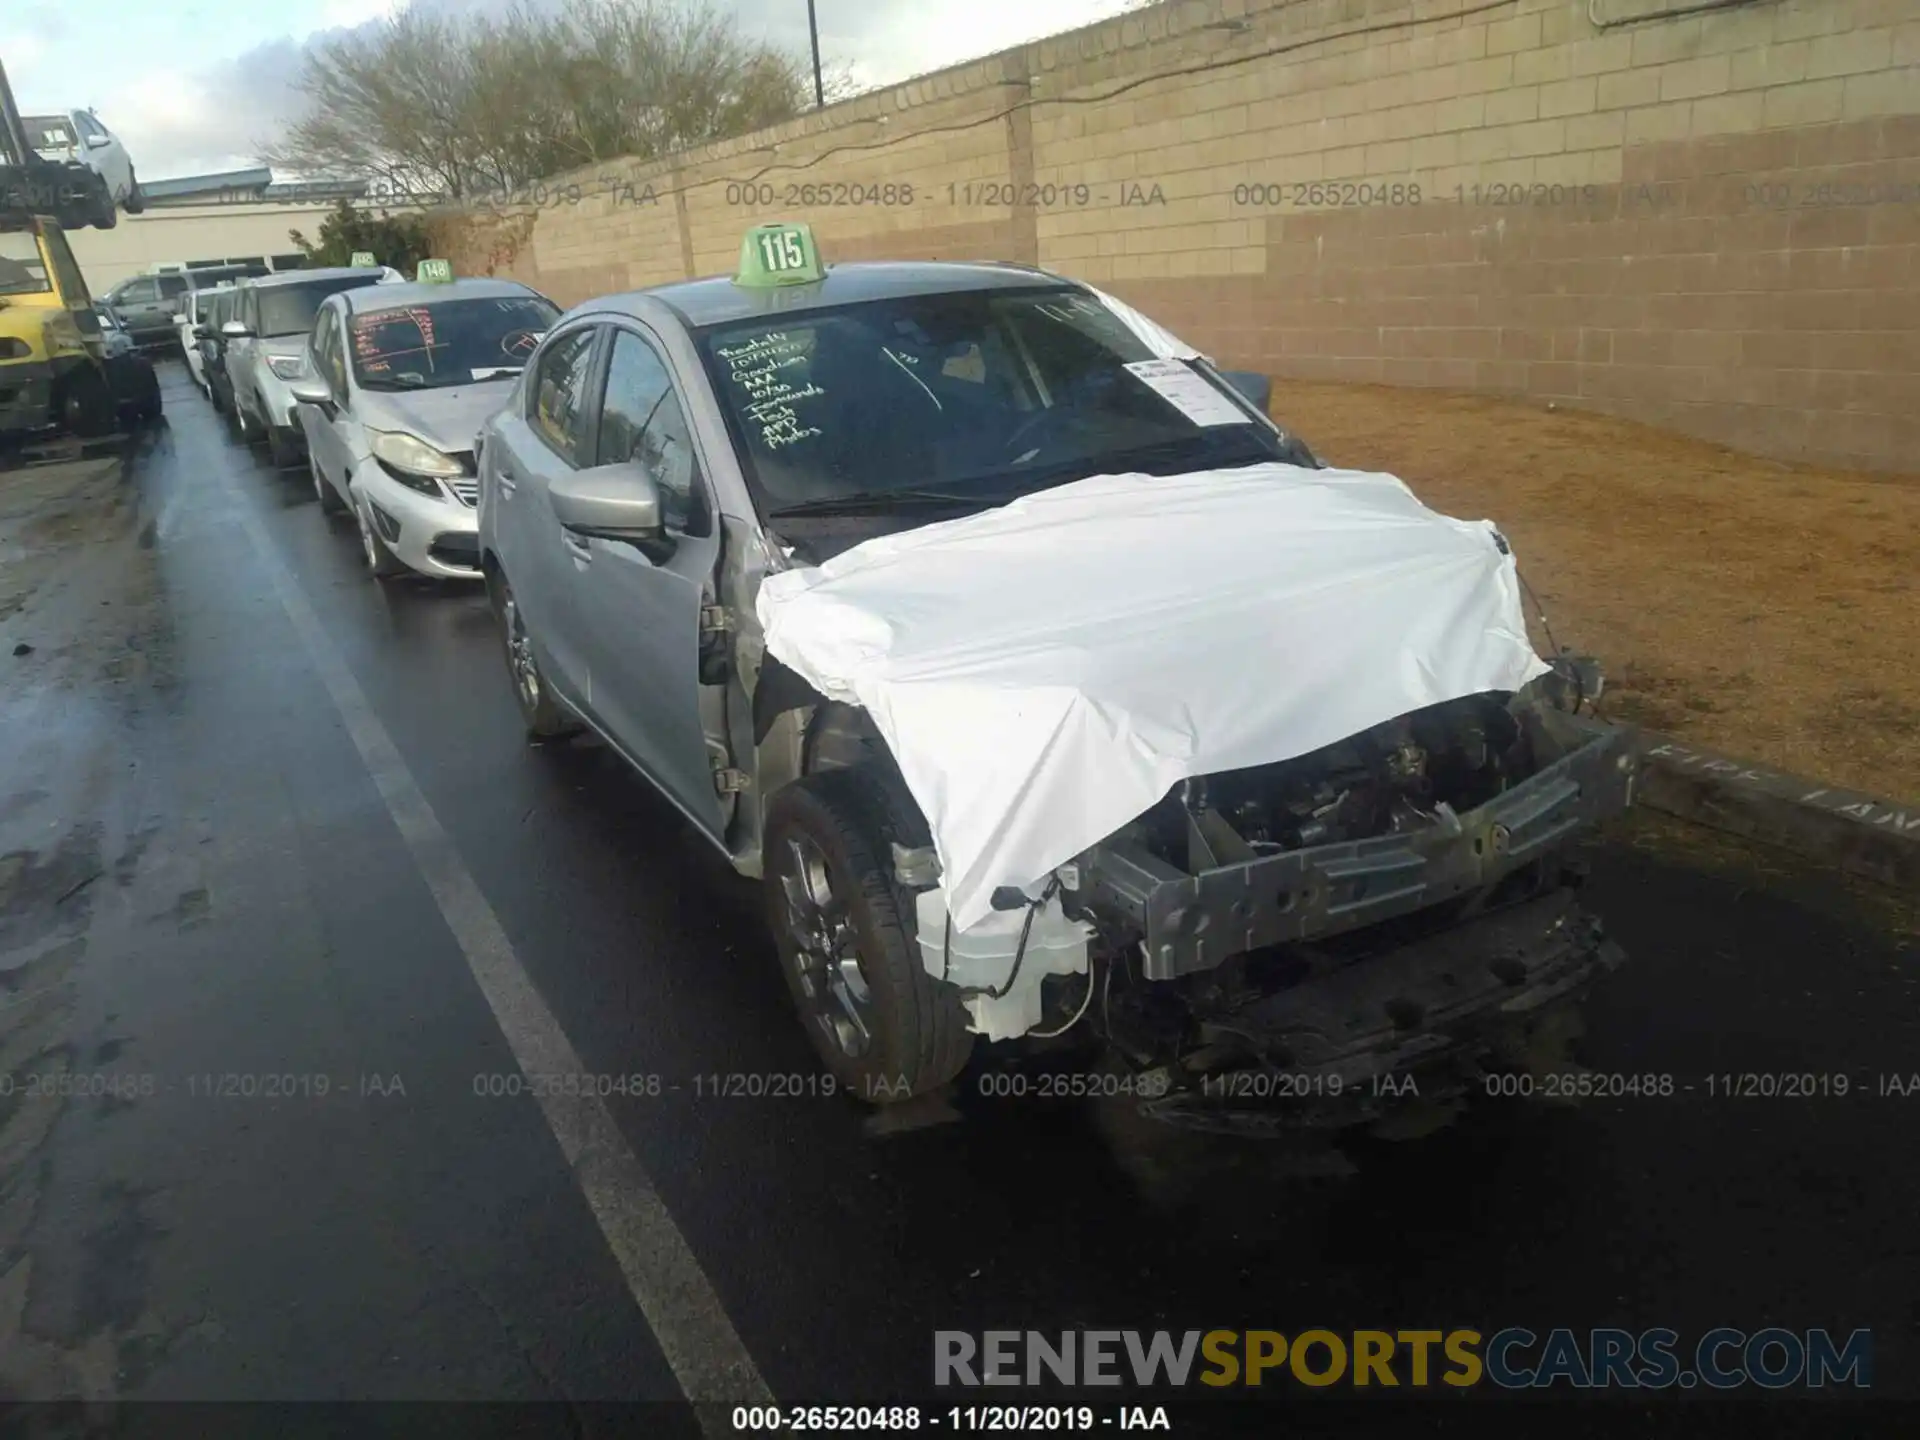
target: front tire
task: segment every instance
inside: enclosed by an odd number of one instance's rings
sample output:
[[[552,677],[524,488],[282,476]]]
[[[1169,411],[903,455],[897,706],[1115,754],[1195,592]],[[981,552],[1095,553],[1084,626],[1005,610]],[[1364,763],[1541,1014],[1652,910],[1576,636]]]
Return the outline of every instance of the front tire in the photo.
[[[346,506],[335,489],[324,477],[318,465],[309,453],[307,462],[318,504],[323,516],[331,518],[344,513]]]
[[[97,438],[114,433],[118,420],[118,407],[110,386],[102,372],[90,363],[72,370],[60,383],[54,395],[53,418],[58,426],[81,439]]]
[[[380,535],[364,501],[355,507],[362,546],[363,556],[369,572],[375,580],[382,581],[408,573],[408,567],[398,558]]]
[[[289,428],[268,424],[266,432],[270,461],[276,469],[284,470],[293,468],[299,464],[303,455],[303,448]]]
[[[563,739],[581,732],[583,725],[554,698],[539,667],[533,645],[509,583],[497,569],[489,566],[485,572],[489,598],[499,625],[505,655],[516,700],[529,740],[536,742]]]
[[[141,385],[141,392],[136,409],[137,416],[143,423],[156,423],[163,415],[163,400],[157,373],[149,367],[144,373]]]
[[[139,215],[145,211],[145,197],[138,180],[136,171],[131,166],[129,172],[130,188],[124,207],[129,215]]]
[[[858,1099],[894,1103],[935,1091],[962,1073],[975,1046],[958,990],[927,973],[911,923],[912,894],[898,885],[886,860],[891,844],[926,844],[924,825],[877,777],[859,769],[818,772],[779,790],[770,805],[764,851],[766,900],[784,975],[821,1063]]]

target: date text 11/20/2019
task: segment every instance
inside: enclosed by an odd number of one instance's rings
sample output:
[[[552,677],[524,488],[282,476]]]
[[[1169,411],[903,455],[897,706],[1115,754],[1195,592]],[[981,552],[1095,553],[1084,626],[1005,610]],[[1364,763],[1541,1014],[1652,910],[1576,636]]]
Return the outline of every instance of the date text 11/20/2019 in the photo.
[[[1100,1430],[1171,1432],[1174,1428],[1165,1406],[1134,1405],[1110,1406],[1010,1405],[958,1406],[924,1412],[917,1406],[770,1405],[734,1407],[730,1418],[733,1431],[854,1432],[899,1434],[928,1430],[1020,1432],[1086,1432]]]

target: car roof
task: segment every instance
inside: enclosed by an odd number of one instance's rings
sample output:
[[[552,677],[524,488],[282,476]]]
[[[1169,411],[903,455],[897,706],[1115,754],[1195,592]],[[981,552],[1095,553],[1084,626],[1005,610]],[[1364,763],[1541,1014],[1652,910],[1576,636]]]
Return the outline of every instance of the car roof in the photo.
[[[741,287],[730,276],[708,277],[604,297],[579,308],[630,311],[634,301],[644,297],[663,303],[691,329],[764,316],[781,316],[867,301],[923,295],[1078,285],[1065,277],[1031,267],[995,262],[859,262],[828,266],[823,280],[804,285]]]
[[[470,278],[438,283],[391,283],[340,292],[341,299],[350,312],[362,313],[429,304],[455,298],[544,298],[528,286],[516,281],[487,278]]]
[[[309,281],[364,277],[378,278],[385,274],[385,267],[327,267],[271,273],[252,277],[242,277],[244,285],[251,288],[276,288],[280,285]]]

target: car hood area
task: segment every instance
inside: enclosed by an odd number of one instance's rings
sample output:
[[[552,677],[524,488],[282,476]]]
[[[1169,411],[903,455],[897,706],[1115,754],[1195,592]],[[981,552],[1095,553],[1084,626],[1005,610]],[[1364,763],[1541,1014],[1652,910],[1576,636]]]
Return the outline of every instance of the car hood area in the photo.
[[[1103,475],[1028,496],[994,510],[868,540],[822,563],[768,576],[755,602],[768,652],[829,698],[864,707],[887,742],[930,827],[954,924],[963,930],[988,917],[997,886],[1026,888],[1155,805],[1181,779],[1290,760],[1424,706],[1483,692],[1516,690],[1547,669],[1528,641],[1514,558],[1491,522],[1454,519],[1427,508],[1399,479],[1385,474],[1270,464],[1173,476]]]
[[[449,455],[473,451],[475,438],[484,423],[507,404],[513,393],[513,386],[503,379],[489,382],[420,391],[361,391],[354,397],[365,425],[375,430],[406,430]]]

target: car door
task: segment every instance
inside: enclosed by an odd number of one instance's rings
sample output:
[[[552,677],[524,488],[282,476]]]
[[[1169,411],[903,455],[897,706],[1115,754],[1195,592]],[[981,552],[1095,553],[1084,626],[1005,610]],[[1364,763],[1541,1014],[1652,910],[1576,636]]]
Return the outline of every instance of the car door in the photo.
[[[594,714],[606,730],[698,826],[716,839],[722,832],[722,811],[715,785],[716,764],[700,719],[700,617],[719,552],[719,529],[705,475],[670,367],[652,335],[634,322],[621,322],[611,334],[593,460],[595,466],[637,466],[653,478],[661,497],[666,538],[654,545],[607,539],[572,540],[576,590]]]
[[[86,111],[76,111],[72,116],[86,151],[89,166],[102,175],[116,204],[124,202],[132,189],[132,166],[126,151],[95,117]]]
[[[532,359],[512,413],[500,417],[486,452],[494,549],[551,685],[579,709],[590,710],[592,678],[585,658],[576,605],[579,568],[587,558],[586,542],[560,529],[549,494],[552,483],[581,469],[593,451],[595,389],[605,325],[589,321],[551,334]]]
[[[223,362],[230,389],[237,408],[244,404],[249,411],[254,410],[250,363],[257,342],[253,337],[257,334],[258,324],[257,292],[250,286],[236,291],[230,318],[246,327],[247,336],[227,338],[223,346]]]
[[[161,301],[167,312],[170,324],[176,320],[190,290],[188,278],[177,274],[163,274],[156,277],[159,285]]]
[[[199,342],[203,372],[210,386],[218,382],[219,388],[225,388],[224,345],[221,328],[231,316],[231,291],[204,299],[200,304],[201,324],[207,333]]]
[[[160,331],[164,331],[170,326],[171,318],[162,298],[158,278],[153,276],[141,276],[124,281],[109,294],[108,299],[136,340],[144,342]]]
[[[324,305],[316,318],[309,361],[332,395],[331,406],[299,406],[311,461],[321,475],[345,497],[357,459],[353,436],[360,424],[352,409],[352,389],[346,370],[342,326],[344,315],[338,305]]]

